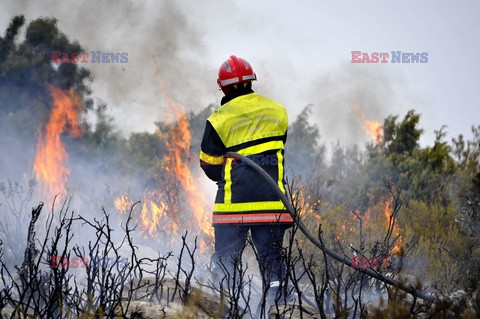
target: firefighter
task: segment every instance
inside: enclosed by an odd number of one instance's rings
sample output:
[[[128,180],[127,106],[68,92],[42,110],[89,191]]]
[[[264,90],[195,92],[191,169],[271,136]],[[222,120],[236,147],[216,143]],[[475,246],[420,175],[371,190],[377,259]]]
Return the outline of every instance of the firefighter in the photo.
[[[240,261],[242,252],[249,232],[259,259],[259,266],[264,284],[268,284],[273,292],[285,278],[285,266],[282,260],[282,244],[285,230],[293,224],[293,220],[283,204],[268,184],[252,169],[238,159],[225,156],[226,152],[232,151],[246,156],[257,162],[274,180],[278,181],[278,186],[285,194],[284,177],[284,149],[287,137],[288,117],[284,107],[273,100],[256,93],[252,89],[252,84],[257,78],[250,64],[244,59],[231,55],[220,67],[217,82],[224,95],[221,101],[221,107],[215,110],[207,120],[201,145],[200,160],[201,167],[209,178],[217,183],[218,189],[214,205],[212,222],[215,235],[215,252],[212,260],[231,276],[236,262]]]

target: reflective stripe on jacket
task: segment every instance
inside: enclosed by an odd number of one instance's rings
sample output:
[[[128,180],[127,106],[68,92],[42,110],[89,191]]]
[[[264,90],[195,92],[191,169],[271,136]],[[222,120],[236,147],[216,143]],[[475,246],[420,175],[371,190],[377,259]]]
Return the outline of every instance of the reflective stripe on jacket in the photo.
[[[273,179],[277,181],[279,187],[285,194],[284,181],[284,146],[288,125],[288,118],[285,108],[271,99],[267,98],[255,93],[250,93],[234,98],[213,112],[207,121],[207,126],[202,143],[202,149],[200,156],[202,166],[209,177],[217,181],[218,189],[214,207],[213,225],[229,224],[290,223],[294,222],[283,204],[273,190],[258,174],[239,159],[229,158],[224,155],[228,150],[247,156],[266,170]],[[217,173],[207,172],[213,168],[221,171]],[[222,145],[208,146],[213,143]]]

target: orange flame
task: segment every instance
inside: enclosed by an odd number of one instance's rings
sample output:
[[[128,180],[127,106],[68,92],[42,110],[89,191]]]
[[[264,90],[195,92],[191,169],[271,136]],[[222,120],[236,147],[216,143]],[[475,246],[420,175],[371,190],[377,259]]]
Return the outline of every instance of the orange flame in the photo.
[[[365,119],[365,115],[363,111],[360,111],[360,113],[357,118],[358,121],[362,123],[362,127],[365,132],[368,135],[373,139],[375,144],[378,145],[382,142],[383,136],[383,127],[381,123],[377,121],[373,120],[367,120]],[[353,113],[358,113],[359,111],[359,107],[356,103],[353,108]]]
[[[142,206],[142,210],[140,216],[142,223],[142,228],[147,231],[153,237],[157,237],[157,228],[161,225],[160,221],[167,217],[166,211],[168,206],[162,202],[158,205],[152,200],[146,196],[144,196],[144,201]],[[172,231],[171,235],[175,236],[179,227],[174,223],[168,223],[168,225]]]
[[[396,223],[395,222],[393,229],[393,230],[395,234],[395,238],[398,237],[392,249],[392,254],[395,255],[400,255],[401,253],[401,248],[399,244],[401,243],[402,239],[400,232],[401,229],[398,227]],[[390,221],[392,217],[392,212],[393,214],[392,208],[393,198],[391,198],[385,202],[385,214],[387,222],[386,226],[389,227],[391,222]]]
[[[145,191],[143,198],[143,202],[141,208],[140,215],[134,217],[140,226],[141,233],[146,239],[151,238],[163,242],[161,243],[173,244],[177,236],[178,226],[175,219],[167,213],[169,210],[169,206],[162,201],[157,200],[159,194],[155,191],[151,192]],[[130,210],[134,202],[129,199],[127,195],[122,195],[114,200],[115,205],[120,212],[121,213],[125,213]],[[163,237],[160,236],[162,233]]]
[[[202,252],[212,245],[213,231],[211,224],[211,205],[205,196],[201,180],[193,171],[191,166],[197,168],[198,164],[193,165],[190,156],[192,135],[190,130],[187,115],[165,94],[168,106],[172,113],[166,115],[171,119],[171,124],[167,124],[168,129],[165,134],[158,130],[156,134],[163,138],[167,151],[162,162],[162,168],[168,176],[168,186],[174,185],[173,191],[167,187],[161,190],[145,191],[140,213],[137,219],[145,236],[174,245],[180,225],[195,235],[204,235],[198,238],[199,247]],[[115,205],[120,212],[126,212],[132,203],[125,194],[114,200]]]
[[[193,171],[191,166],[195,167],[190,159],[192,134],[190,130],[187,115],[165,94],[168,106],[172,113],[166,115],[171,119],[171,124],[167,124],[168,129],[165,134],[158,130],[156,134],[163,138],[167,151],[162,162],[162,168],[168,176],[168,185],[178,185],[179,189],[174,186],[174,191],[166,189],[145,192],[142,207],[138,220],[143,231],[147,236],[163,242],[170,240],[170,244],[174,243],[180,225],[184,226],[189,232],[199,236],[198,241],[200,250],[204,251],[212,243],[213,231],[211,224],[211,207],[205,196],[201,181]],[[125,210],[126,197],[121,196],[115,199],[115,204],[120,212]]]
[[[300,214],[306,218],[309,219],[310,216],[313,216],[316,223],[317,229],[321,222],[321,217],[319,213],[321,201],[320,199],[314,200],[311,195],[306,195],[305,193],[306,191],[304,187],[301,187],[298,192],[294,196],[294,200],[298,208],[300,208]]]
[[[114,203],[118,211],[124,214],[130,209],[133,204],[133,202],[131,202],[126,194],[124,194],[114,200]]]
[[[383,136],[383,128],[380,122],[375,121],[371,120],[366,120],[363,124],[363,128],[366,133],[373,139],[376,145],[380,144],[382,140]]]
[[[39,135],[37,143],[34,165],[34,170],[35,176],[40,185],[42,193],[50,199],[60,193],[65,193],[65,187],[70,171],[66,164],[68,157],[65,146],[61,139],[62,134],[67,130],[71,137],[79,137],[81,133],[81,128],[79,122],[79,117],[80,113],[83,109],[83,105],[80,99],[72,89],[68,90],[62,90],[58,88],[52,88],[51,92],[53,100],[53,106],[49,120]]]
[[[182,113],[179,107],[167,96],[166,98],[169,108],[174,111],[177,117],[176,126],[171,128],[171,134],[170,139],[165,142],[168,150],[166,157],[164,159],[166,169],[171,177],[175,177],[181,184],[185,192],[186,198],[193,212],[194,217],[196,221],[196,225],[205,234],[213,239],[213,228],[210,221],[211,215],[208,209],[208,202],[203,191],[200,187],[200,179],[195,177],[190,168],[190,162],[191,134],[186,114]]]

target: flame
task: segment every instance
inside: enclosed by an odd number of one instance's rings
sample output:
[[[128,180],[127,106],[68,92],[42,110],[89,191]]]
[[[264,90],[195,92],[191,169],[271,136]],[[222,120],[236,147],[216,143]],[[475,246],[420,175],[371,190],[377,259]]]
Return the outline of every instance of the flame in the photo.
[[[304,196],[306,191],[303,185],[295,195],[294,193],[294,200],[300,209],[300,214],[305,215],[313,215],[317,216],[316,213],[319,209],[319,205],[321,204],[321,199],[313,200],[311,195]]]
[[[380,122],[372,120],[366,120],[363,124],[363,128],[366,133],[373,139],[376,145],[378,145],[381,143],[383,136],[383,128]]]
[[[199,173],[194,173],[193,169],[198,169],[198,163],[193,164],[191,158],[191,141],[192,137],[187,116],[165,93],[168,107],[172,112],[165,115],[170,122],[165,133],[157,130],[156,134],[164,141],[167,151],[161,162],[161,171],[158,172],[159,190],[146,190],[143,195],[143,199],[140,214],[134,217],[139,222],[141,230],[145,237],[173,245],[177,237],[180,225],[198,238],[199,247],[202,252],[212,245],[214,232],[211,223],[211,203],[206,199]],[[114,200],[115,205],[120,212],[126,212],[132,203],[125,194]]]
[[[311,195],[306,195],[306,191],[303,185],[293,196],[293,200],[296,206],[299,210],[300,215],[303,216],[306,220],[310,220],[312,216],[315,221],[315,227],[318,228],[321,223],[321,217],[319,213],[321,203],[321,199],[314,200]]]
[[[399,244],[402,242],[402,238],[400,234],[401,229],[397,226],[397,223],[395,223],[393,229],[393,230],[395,234],[395,238],[398,237],[391,252],[392,252],[393,255],[400,255],[402,250]],[[387,230],[390,225],[390,221],[392,217],[392,212],[393,214],[392,208],[393,198],[391,198],[386,201],[385,206],[385,214],[387,222],[386,226]]]
[[[203,190],[200,186],[201,184],[200,179],[195,177],[190,168],[190,164],[191,160],[190,156],[191,142],[192,135],[190,130],[187,117],[173,101],[167,95],[166,98],[169,109],[174,111],[177,118],[175,127],[171,127],[170,132],[170,138],[166,140],[166,145],[168,152],[164,159],[166,169],[171,178],[175,178],[179,181],[183,188],[187,200],[192,211],[196,222],[195,228],[200,228],[203,233],[213,239],[213,229],[210,218],[210,210],[206,208],[209,206]],[[156,132],[161,136],[162,132]]]
[[[84,107],[80,99],[72,89],[68,90],[62,90],[58,88],[52,88],[51,93],[53,100],[53,106],[49,120],[40,133],[38,138],[34,163],[34,173],[36,178],[40,185],[41,191],[44,195],[51,199],[57,194],[66,192],[65,185],[70,174],[70,170],[66,165],[68,158],[68,154],[65,146],[61,139],[62,134],[67,131],[71,137],[79,137],[81,133],[81,128],[79,122],[80,113]]]
[[[167,214],[168,206],[163,201],[159,201],[157,198],[161,196],[156,192],[150,192],[146,191],[143,196],[144,199],[139,217],[140,226],[142,231],[149,234],[151,238],[155,238],[161,240],[159,236],[159,232],[167,233],[168,238],[171,238],[170,243],[173,243],[178,231],[177,221]],[[128,196],[126,193],[113,200],[114,204],[120,213],[125,214],[130,210],[134,203]]]
[[[123,214],[127,213],[127,212],[133,204],[133,202],[131,202],[126,194],[124,194],[114,200],[115,207]]]
[[[353,113],[355,114],[359,112],[360,112],[356,120],[362,123],[362,127],[365,133],[371,137],[374,141],[375,144],[378,145],[382,142],[383,138],[383,127],[381,123],[377,121],[373,120],[369,120],[365,119],[365,115],[364,112],[359,110],[359,108],[358,104],[355,104],[353,108]]]
[[[150,234],[150,236],[155,237],[159,235],[157,229],[160,224],[160,221],[164,219],[168,215],[166,214],[167,206],[165,203],[161,202],[157,204],[152,200],[145,195],[141,213],[140,218],[142,222],[142,228]],[[177,235],[178,226],[174,223],[167,223],[172,231],[171,235]]]

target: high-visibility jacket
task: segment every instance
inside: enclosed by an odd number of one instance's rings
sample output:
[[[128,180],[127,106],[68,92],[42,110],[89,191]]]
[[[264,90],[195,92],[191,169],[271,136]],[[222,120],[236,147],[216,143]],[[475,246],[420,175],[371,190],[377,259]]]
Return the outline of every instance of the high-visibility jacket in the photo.
[[[217,182],[218,188],[214,206],[212,224],[216,226],[226,224],[234,224],[293,223],[292,218],[279,198],[263,178],[251,168],[240,160],[226,157],[225,153],[231,151],[244,155],[258,163],[277,182],[280,189],[285,193],[284,180],[284,149],[288,125],[288,118],[285,108],[271,99],[267,98],[256,93],[249,93],[234,98],[224,104],[210,115],[207,121],[200,154],[201,165],[208,177]]]

